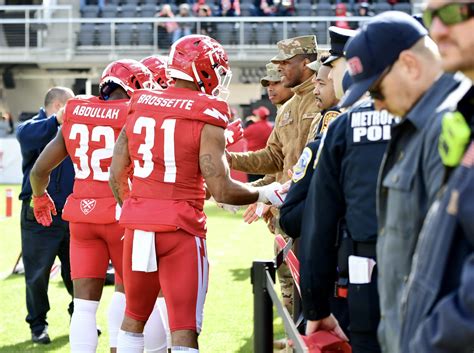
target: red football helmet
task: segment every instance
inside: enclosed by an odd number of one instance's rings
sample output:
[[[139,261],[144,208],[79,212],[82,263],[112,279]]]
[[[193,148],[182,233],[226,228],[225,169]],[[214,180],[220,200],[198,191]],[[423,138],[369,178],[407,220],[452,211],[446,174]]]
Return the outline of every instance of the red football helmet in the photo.
[[[171,47],[170,54],[168,60],[168,69],[169,75],[173,78],[194,82],[203,93],[214,96],[218,96],[226,101],[229,93],[228,88],[232,75],[229,65],[227,55],[223,47],[216,40],[204,35],[188,35],[176,41]]]
[[[119,86],[125,90],[129,96],[134,92],[134,90],[143,88],[154,89],[156,85],[154,82],[152,73],[144,64],[132,59],[121,59],[123,60],[118,60],[111,63],[104,69],[99,86],[100,95],[102,99],[106,100],[116,87]]]
[[[143,58],[140,62],[143,64],[152,72],[154,79],[155,83],[159,85],[159,87],[165,89],[173,84],[173,80],[167,75],[167,64],[168,58],[165,56],[157,55],[154,55]]]

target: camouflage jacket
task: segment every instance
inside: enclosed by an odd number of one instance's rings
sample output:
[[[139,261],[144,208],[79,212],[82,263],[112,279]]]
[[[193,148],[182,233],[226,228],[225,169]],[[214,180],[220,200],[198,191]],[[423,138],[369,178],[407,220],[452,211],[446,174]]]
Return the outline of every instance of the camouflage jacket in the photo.
[[[287,172],[297,161],[306,143],[310,127],[312,122],[318,115],[319,111],[313,93],[313,86],[310,78],[292,89],[296,94],[280,108],[276,116],[274,129],[268,140],[265,148],[254,152],[234,153],[230,153],[232,159],[230,168],[254,174],[276,174],[276,181],[281,182],[286,182],[289,178]]]

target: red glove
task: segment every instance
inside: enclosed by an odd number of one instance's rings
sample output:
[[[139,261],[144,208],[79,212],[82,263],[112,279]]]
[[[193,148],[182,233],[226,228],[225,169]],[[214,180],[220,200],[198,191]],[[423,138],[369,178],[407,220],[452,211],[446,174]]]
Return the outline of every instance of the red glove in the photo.
[[[56,209],[53,201],[46,191],[43,195],[39,196],[33,196],[33,200],[34,214],[37,222],[46,227],[51,225],[52,221],[52,217],[51,212],[53,215],[57,215]]]
[[[224,132],[226,140],[226,147],[228,147],[234,144],[243,138],[243,130],[242,123],[240,119],[238,119],[228,125]]]

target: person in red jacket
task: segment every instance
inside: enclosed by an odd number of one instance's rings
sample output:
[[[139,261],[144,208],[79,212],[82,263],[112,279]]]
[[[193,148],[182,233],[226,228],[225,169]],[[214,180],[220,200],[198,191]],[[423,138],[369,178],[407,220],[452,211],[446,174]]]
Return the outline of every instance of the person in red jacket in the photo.
[[[267,120],[270,114],[269,109],[264,106],[260,106],[252,111],[253,116],[247,121],[251,122],[244,130],[244,137],[247,141],[247,147],[248,151],[257,151],[266,147],[267,141],[273,129],[273,124]],[[250,182],[261,179],[264,175],[260,175],[248,174],[248,181]]]

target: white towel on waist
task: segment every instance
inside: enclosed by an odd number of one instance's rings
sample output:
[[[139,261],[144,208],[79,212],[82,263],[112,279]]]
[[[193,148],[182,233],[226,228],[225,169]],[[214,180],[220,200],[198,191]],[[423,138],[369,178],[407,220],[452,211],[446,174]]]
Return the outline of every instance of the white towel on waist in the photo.
[[[157,263],[155,247],[155,232],[151,232],[140,230],[134,230],[133,242],[132,255],[132,271],[151,272],[157,271]]]

